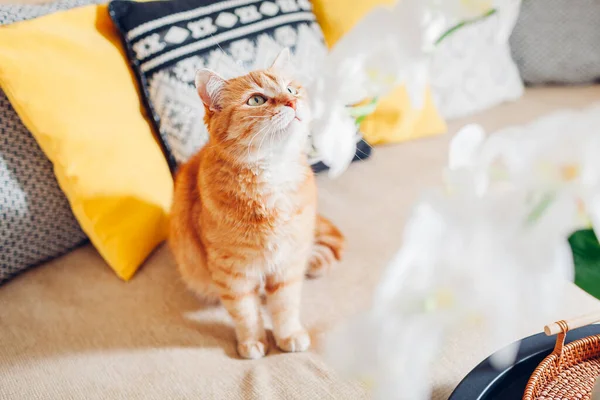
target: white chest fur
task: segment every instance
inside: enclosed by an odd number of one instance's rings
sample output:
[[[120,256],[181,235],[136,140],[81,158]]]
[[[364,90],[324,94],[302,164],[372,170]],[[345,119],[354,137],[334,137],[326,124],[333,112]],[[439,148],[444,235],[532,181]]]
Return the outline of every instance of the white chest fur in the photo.
[[[261,190],[264,201],[264,206],[268,209],[276,209],[282,216],[292,211],[297,205],[299,188],[306,179],[306,168],[298,162],[288,162],[279,163],[271,163],[263,170],[259,177]]]
[[[260,189],[266,214],[274,212],[277,216],[265,241],[264,266],[267,272],[272,273],[282,268],[289,262],[303,257],[310,247],[310,240],[305,232],[312,229],[306,225],[311,224],[311,216],[315,211],[306,205],[301,203],[305,197],[300,191],[307,177],[307,168],[300,162],[291,162],[287,159],[280,162],[271,162],[263,167],[258,176]]]

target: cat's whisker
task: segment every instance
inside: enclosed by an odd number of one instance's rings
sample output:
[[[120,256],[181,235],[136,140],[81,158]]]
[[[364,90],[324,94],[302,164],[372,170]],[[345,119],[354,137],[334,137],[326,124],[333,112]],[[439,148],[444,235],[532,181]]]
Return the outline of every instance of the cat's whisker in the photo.
[[[221,54],[227,56],[227,54],[221,46],[218,41],[216,42],[218,47],[221,52]],[[211,38],[215,39],[214,38],[214,37],[213,33],[210,33]]]
[[[279,126],[285,117],[284,116],[280,111],[275,117],[273,120],[273,125],[275,126]]]
[[[250,157],[250,153],[252,142],[256,137],[270,127],[269,123],[262,128],[255,134],[254,134],[249,143],[247,149],[247,153],[249,159]],[[259,151],[260,149],[260,144],[259,146]]]
[[[248,115],[245,117],[264,117],[264,115],[260,114],[256,114],[252,115]],[[270,114],[272,113],[268,112],[266,113]]]
[[[356,150],[357,151],[361,153],[365,156],[368,156],[368,154],[360,149],[360,148],[357,147]]]
[[[273,118],[270,116],[247,116],[242,118],[243,120],[252,119],[268,119]]]
[[[275,125],[267,125],[267,128],[269,128],[263,137],[259,145],[258,152],[259,155],[264,141],[267,136],[270,136],[273,130],[272,127]]]
[[[247,149],[247,156],[249,160],[250,158],[250,151],[252,144],[253,140],[260,134],[261,130],[260,130],[254,135],[253,136],[248,144]]]
[[[273,142],[274,134],[270,134],[269,149],[273,150],[271,149],[273,149]]]

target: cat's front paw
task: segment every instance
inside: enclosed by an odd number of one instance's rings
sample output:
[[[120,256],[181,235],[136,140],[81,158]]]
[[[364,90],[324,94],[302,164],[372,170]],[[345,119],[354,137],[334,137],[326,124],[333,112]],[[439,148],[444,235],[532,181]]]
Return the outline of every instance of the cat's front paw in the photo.
[[[302,330],[293,334],[288,337],[279,339],[276,340],[278,347],[282,350],[286,352],[302,352],[307,350],[310,346],[311,341],[309,335],[306,331]]]
[[[267,353],[268,349],[268,345],[266,341],[247,341],[238,343],[237,349],[239,354],[242,358],[249,359],[258,359],[264,357]]]

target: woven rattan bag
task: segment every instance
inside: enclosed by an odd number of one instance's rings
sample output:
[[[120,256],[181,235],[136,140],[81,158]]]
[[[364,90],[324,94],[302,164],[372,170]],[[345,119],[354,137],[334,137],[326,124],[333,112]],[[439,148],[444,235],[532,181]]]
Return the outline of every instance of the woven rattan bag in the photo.
[[[592,400],[600,399],[596,393],[598,389],[594,391],[595,396],[591,397],[597,379],[600,375],[600,335],[596,335],[577,340],[565,345],[565,339],[569,329],[574,329],[600,321],[600,312],[566,321],[560,321],[545,327],[544,332],[549,336],[558,334],[554,351],[542,361],[532,374],[527,385],[524,395],[523,400]]]

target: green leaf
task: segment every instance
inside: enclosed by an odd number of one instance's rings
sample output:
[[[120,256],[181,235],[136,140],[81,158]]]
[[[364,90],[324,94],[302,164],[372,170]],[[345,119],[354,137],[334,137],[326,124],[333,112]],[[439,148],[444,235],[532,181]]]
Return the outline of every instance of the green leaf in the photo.
[[[570,236],[569,241],[573,255],[575,267],[575,284],[588,293],[600,300],[600,244],[593,230],[591,229],[577,231]]]

